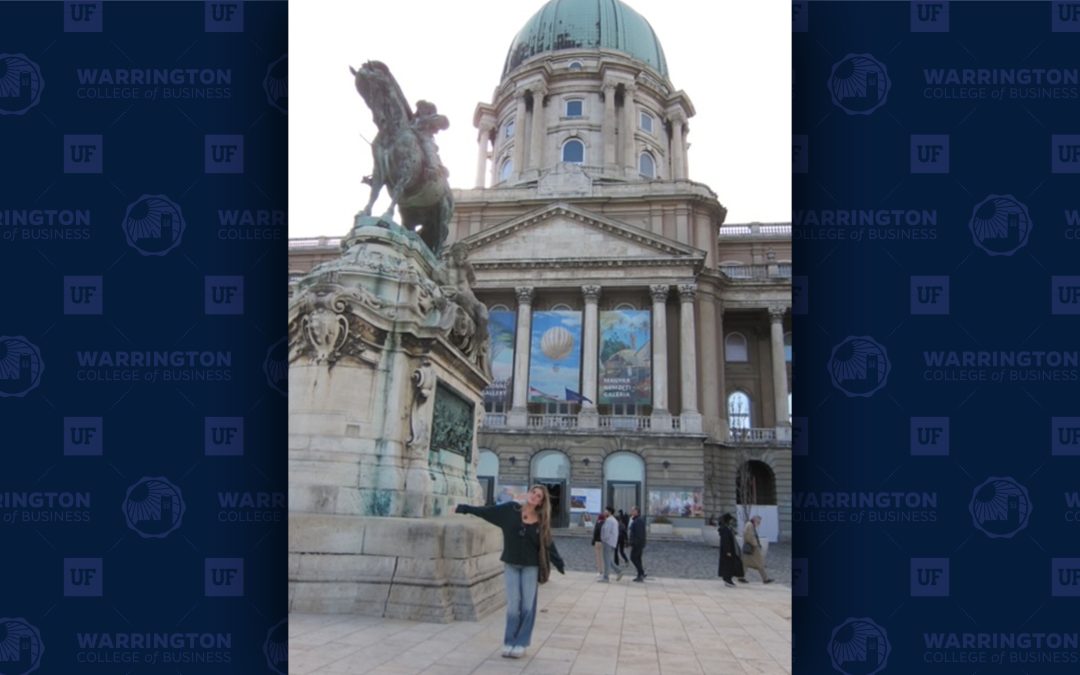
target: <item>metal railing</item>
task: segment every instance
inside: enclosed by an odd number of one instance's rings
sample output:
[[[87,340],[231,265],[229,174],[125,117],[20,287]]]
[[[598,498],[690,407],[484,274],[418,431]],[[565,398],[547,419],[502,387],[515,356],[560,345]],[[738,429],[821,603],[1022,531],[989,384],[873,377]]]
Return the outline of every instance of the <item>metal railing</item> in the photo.
[[[727,265],[722,265],[718,268],[728,279],[736,281],[749,280],[761,280],[790,278],[792,274],[792,263],[775,263],[773,264]]]
[[[776,428],[771,427],[769,428],[733,428],[729,429],[729,439],[732,444],[751,444],[774,443],[777,441],[777,435]]]

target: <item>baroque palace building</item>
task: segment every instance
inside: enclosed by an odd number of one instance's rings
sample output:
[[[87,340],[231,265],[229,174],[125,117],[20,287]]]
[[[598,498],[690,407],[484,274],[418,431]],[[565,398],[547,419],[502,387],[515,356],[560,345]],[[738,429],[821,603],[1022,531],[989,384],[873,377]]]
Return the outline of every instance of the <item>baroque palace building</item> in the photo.
[[[551,488],[557,526],[577,525],[583,511],[596,513],[608,504],[627,510],[637,504],[651,520],[665,515],[676,528],[695,528],[742,503],[755,504],[781,540],[790,538],[791,500],[791,223],[725,225],[726,211],[710,188],[689,178],[688,136],[695,109],[688,94],[672,86],[661,44],[647,21],[620,0],[550,0],[513,39],[493,101],[477,104],[473,122],[478,131],[475,188],[454,191],[455,212],[447,243],[464,243],[476,275],[475,294],[489,306],[493,383],[485,395],[486,414],[479,435],[479,475],[491,502],[511,497],[540,481]],[[290,279],[299,278],[316,264],[341,254],[338,238],[291,239],[289,246]]]

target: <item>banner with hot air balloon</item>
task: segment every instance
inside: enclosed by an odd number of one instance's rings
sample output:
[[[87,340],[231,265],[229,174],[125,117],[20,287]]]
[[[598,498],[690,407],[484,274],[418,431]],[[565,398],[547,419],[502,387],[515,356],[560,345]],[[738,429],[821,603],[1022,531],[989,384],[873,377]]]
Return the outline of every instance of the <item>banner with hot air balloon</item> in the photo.
[[[651,313],[647,310],[625,310],[600,311],[599,397],[598,404],[626,404],[649,405],[652,399],[651,382]]]
[[[580,391],[581,344],[582,317],[580,311],[567,310],[533,311],[530,359],[529,402],[539,402],[566,401],[566,390]]]
[[[484,402],[509,402],[512,385],[515,334],[516,330],[516,312],[508,310],[489,311],[490,358],[492,375],[492,382],[484,391]]]

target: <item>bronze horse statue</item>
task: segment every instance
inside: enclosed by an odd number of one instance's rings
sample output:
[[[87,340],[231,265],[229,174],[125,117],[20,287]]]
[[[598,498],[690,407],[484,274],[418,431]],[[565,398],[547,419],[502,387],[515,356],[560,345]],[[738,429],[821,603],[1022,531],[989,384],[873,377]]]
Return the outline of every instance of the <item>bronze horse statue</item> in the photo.
[[[447,179],[448,173],[439,158],[433,136],[438,131],[448,128],[449,123],[446,117],[437,113],[436,106],[426,101],[419,101],[414,113],[395,79],[385,64],[370,60],[358,70],[351,68],[357,90],[371,110],[378,132],[372,145],[374,164],[373,175],[363,180],[371,186],[370,198],[361,215],[370,216],[374,204],[384,185],[392,201],[381,220],[391,222],[395,205],[400,207],[402,226],[411,231],[419,229],[421,239],[435,255],[439,255],[446,237],[453,210],[452,193]]]

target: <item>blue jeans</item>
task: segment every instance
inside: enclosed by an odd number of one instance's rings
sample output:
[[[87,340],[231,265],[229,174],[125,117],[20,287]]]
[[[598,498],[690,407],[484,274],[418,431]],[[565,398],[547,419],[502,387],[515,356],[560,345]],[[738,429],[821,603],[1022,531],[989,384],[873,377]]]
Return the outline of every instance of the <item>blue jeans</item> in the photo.
[[[538,567],[504,564],[504,575],[506,587],[507,614],[503,645],[529,647],[535,619],[538,587]]]
[[[612,570],[617,573],[620,571],[620,566],[615,562],[616,548],[603,543],[604,549],[604,557],[605,567],[603,577],[605,580],[609,579],[609,574]]]

